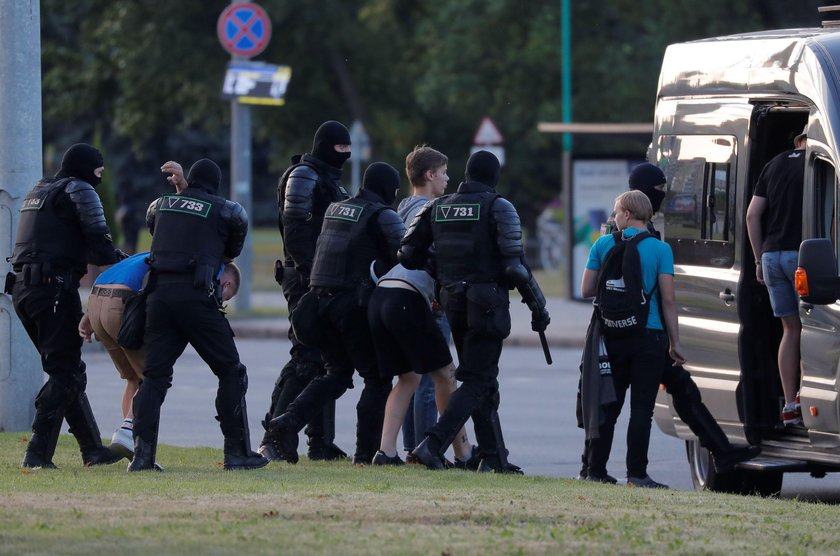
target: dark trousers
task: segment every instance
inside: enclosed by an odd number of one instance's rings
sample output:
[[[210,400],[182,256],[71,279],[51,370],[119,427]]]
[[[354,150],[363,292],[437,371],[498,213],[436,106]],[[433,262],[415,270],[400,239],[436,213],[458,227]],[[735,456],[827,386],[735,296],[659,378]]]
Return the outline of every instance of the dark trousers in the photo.
[[[662,370],[666,360],[666,348],[667,336],[665,332],[648,329],[639,335],[628,338],[614,339],[606,338],[606,345],[611,365],[617,398],[616,402],[605,407],[605,421],[599,428],[599,437],[588,441],[588,474],[594,477],[604,477],[607,473],[606,466],[610,454],[616,421],[621,411],[628,388],[631,388],[630,417],[627,434],[627,451],[626,460],[627,476],[641,478],[647,476],[648,452],[652,417],[657,392],[662,376]]]
[[[143,380],[134,400],[134,434],[151,443],[156,441],[161,406],[172,383],[173,366],[189,342],[218,378],[218,388],[215,403],[221,429],[226,439],[243,439],[246,433],[247,418],[243,402],[247,384],[246,368],[241,364],[229,323],[207,292],[194,288],[191,283],[168,283],[157,285],[148,297],[145,336],[146,361]]]
[[[300,343],[290,325],[288,335],[292,347],[290,351],[291,359],[282,369],[273,389],[269,408],[266,417],[266,423],[272,418],[283,414],[287,409],[290,403],[295,400],[309,383],[316,378],[325,374],[320,350]],[[302,282],[299,273],[292,267],[285,267],[283,278],[283,294],[287,301],[289,315],[294,310],[303,294],[309,290]],[[310,421],[305,431],[308,437],[323,437],[325,432],[323,420],[319,411]],[[332,442],[333,438],[328,438],[328,442]],[[335,428],[333,423],[330,428]]]
[[[364,388],[357,406],[357,428],[356,455],[372,458],[380,444],[386,401],[391,389],[391,379],[380,377],[375,361],[375,354],[367,318],[367,308],[359,305],[355,289],[319,293],[319,316],[321,320],[325,342],[321,349],[326,371],[326,375],[315,378],[289,406],[287,412],[295,423],[301,426],[320,413],[325,404],[336,400],[349,388],[353,386],[353,374],[356,369],[364,380]]]
[[[468,419],[472,417],[477,442],[483,458],[490,458],[503,449],[494,430],[493,415],[498,409],[500,400],[497,377],[499,372],[498,364],[502,349],[503,338],[469,326],[465,299],[456,299],[447,304],[446,311],[459,361],[456,377],[462,383],[453,394],[447,407],[437,424],[427,431],[427,436],[433,439],[432,445],[441,453],[446,450]]]
[[[86,383],[85,366],[81,359],[82,340],[78,333],[78,324],[82,316],[81,303],[76,284],[73,289],[64,289],[60,284],[46,284],[27,287],[19,281],[13,288],[13,304],[17,315],[40,356],[42,367],[48,378],[35,400],[36,409],[33,424],[33,432],[48,436],[55,427],[60,427],[66,411],[73,416],[77,395],[85,391]]]

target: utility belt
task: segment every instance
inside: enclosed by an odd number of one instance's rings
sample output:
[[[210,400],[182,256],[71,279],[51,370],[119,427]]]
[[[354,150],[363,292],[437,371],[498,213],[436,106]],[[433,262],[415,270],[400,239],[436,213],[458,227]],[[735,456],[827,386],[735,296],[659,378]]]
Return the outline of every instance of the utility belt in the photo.
[[[70,291],[78,288],[78,282],[81,277],[81,274],[65,268],[55,268],[48,262],[43,263],[28,263],[15,267],[13,272],[7,273],[4,291],[6,293],[11,293],[12,288],[15,283],[21,283],[28,287],[60,285],[62,289]]]
[[[194,276],[192,272],[188,274],[184,273],[154,273],[156,285],[162,284],[187,283],[192,284],[194,283]]]
[[[349,283],[345,286],[327,287],[316,286],[312,288],[318,298],[330,298],[336,295],[347,293],[352,293],[355,297],[357,306],[363,308],[367,307],[375,285],[370,278],[365,278],[356,283]]]
[[[205,292],[208,296],[213,298],[220,309],[222,308],[222,290],[219,284],[214,278],[210,278],[205,276],[202,282],[197,283],[197,273],[192,272],[188,273],[152,272],[150,278],[150,286],[147,287],[149,292],[161,285],[170,284],[188,284],[197,290]],[[208,283],[204,284],[205,280]]]

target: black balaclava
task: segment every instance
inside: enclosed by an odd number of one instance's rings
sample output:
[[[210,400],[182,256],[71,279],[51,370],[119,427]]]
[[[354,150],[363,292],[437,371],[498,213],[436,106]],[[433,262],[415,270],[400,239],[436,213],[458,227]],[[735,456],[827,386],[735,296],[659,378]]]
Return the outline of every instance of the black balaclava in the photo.
[[[477,151],[470,156],[467,162],[465,174],[466,181],[473,181],[482,183],[494,189],[500,179],[500,164],[496,156],[487,151]]]
[[[652,164],[645,162],[634,167],[629,176],[629,189],[642,191],[649,199],[652,205],[654,213],[658,212],[665,196],[665,192],[657,189],[655,187],[666,183],[666,178],[662,170],[658,167]]]
[[[101,183],[101,178],[94,175],[94,169],[104,166],[104,160],[102,155],[99,150],[90,145],[83,143],[78,143],[73,145],[64,153],[60,169],[55,176],[57,178],[67,178],[72,177],[80,179],[88,183],[95,188]]]
[[[364,174],[361,189],[376,193],[388,206],[394,203],[400,184],[400,174],[395,168],[388,164],[383,162],[376,162],[368,166]]]
[[[312,155],[325,162],[330,166],[340,169],[350,156],[349,152],[344,153],[338,152],[334,149],[335,145],[350,145],[351,141],[349,132],[345,126],[339,122],[330,120],[322,124],[318,129],[314,138],[312,150]]]
[[[195,162],[190,169],[187,178],[187,182],[190,187],[195,186],[211,193],[217,193],[221,182],[221,171],[219,167],[216,163],[209,159],[204,158]]]

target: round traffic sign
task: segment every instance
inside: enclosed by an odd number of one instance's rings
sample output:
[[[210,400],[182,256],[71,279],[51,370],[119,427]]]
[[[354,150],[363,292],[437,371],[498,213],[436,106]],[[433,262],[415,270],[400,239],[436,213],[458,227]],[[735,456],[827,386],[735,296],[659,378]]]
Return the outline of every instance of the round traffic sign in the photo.
[[[217,35],[223,47],[231,54],[245,58],[250,58],[262,52],[267,46],[271,36],[271,22],[265,10],[257,4],[248,2],[249,3],[232,4],[225,9],[220,16],[217,23]]]

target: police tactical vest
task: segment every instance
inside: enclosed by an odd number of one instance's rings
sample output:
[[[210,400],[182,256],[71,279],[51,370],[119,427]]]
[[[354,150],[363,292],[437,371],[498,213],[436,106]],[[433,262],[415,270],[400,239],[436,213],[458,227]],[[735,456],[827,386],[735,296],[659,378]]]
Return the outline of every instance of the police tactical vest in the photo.
[[[79,223],[61,217],[58,205],[61,201],[62,194],[69,207],[72,202],[63,192],[72,179],[68,178],[54,181],[41,181],[25,196],[20,211],[20,218],[17,230],[15,247],[11,262],[15,268],[32,263],[50,263],[54,271],[67,270],[75,270],[84,275],[87,261],[84,238]],[[70,207],[67,212],[73,212]]]
[[[440,282],[446,285],[460,281],[475,283],[501,281],[503,274],[499,252],[490,215],[492,203],[501,196],[492,191],[473,193],[457,193],[437,199],[432,208],[431,223],[436,253],[438,275]]]
[[[310,283],[312,287],[343,288],[354,287],[366,279],[370,279],[370,264],[377,258],[378,252],[376,240],[369,230],[376,217],[381,211],[391,209],[381,204],[357,197],[345,201],[333,203],[329,205],[324,216],[324,223],[317,241],[315,256],[310,276]]]
[[[218,271],[223,259],[226,239],[220,216],[220,211],[225,202],[223,198],[198,189],[187,188],[182,194],[168,195],[162,197],[155,216],[154,232],[150,252],[150,266],[156,273],[198,273],[202,267],[209,267],[211,272]]]

